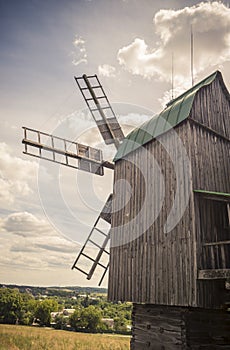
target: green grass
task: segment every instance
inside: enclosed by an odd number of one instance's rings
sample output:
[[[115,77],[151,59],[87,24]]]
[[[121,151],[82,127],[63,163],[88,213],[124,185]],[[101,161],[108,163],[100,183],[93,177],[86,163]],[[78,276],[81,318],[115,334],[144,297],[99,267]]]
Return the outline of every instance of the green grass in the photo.
[[[28,327],[24,326],[0,325],[0,350],[126,350],[130,349],[129,342],[130,344],[130,337],[115,335],[91,334],[80,333],[65,331],[60,331],[47,328]]]

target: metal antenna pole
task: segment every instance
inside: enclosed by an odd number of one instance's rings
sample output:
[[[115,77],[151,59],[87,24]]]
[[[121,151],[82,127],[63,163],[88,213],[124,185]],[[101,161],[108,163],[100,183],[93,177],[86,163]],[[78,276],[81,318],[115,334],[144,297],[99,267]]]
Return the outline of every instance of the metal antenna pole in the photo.
[[[172,95],[172,101],[174,98],[174,54],[172,51],[172,74],[171,79],[172,87],[171,85]]]
[[[194,86],[194,72],[193,68],[194,64],[194,49],[193,34],[193,27],[191,24],[191,44],[190,42],[191,46],[191,74],[192,86]]]

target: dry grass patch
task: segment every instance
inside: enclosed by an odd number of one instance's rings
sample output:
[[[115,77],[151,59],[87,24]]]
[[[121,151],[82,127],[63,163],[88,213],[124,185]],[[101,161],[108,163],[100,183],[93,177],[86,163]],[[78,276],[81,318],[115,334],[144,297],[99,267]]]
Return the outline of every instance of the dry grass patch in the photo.
[[[0,350],[126,350],[130,349],[129,342],[130,344],[130,337],[125,336],[96,334],[88,334],[64,331],[59,331],[47,328],[39,328],[20,326],[0,325]]]

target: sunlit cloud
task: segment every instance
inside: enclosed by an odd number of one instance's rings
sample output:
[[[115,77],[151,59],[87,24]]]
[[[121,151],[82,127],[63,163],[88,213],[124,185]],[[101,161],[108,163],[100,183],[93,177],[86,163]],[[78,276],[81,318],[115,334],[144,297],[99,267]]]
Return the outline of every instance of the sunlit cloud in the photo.
[[[29,160],[24,160],[20,158],[13,155],[13,151],[4,143],[0,143],[0,206],[6,209],[12,209],[17,199],[24,199],[29,198],[33,193],[33,188],[36,182],[36,177],[38,166],[36,162]]]
[[[18,266],[27,268],[29,263],[29,267],[38,269],[45,266],[47,269],[59,262],[59,267],[66,265],[69,260],[74,260],[76,253],[79,249],[79,245],[71,241],[66,239],[58,234],[47,221],[27,212],[15,212],[0,219],[0,230],[3,244],[2,248],[0,246],[0,264],[7,263],[11,265],[16,261]],[[4,255],[2,250],[4,248]]]
[[[116,69],[115,67],[107,64],[102,64],[104,65],[99,65],[98,68],[98,74],[105,77],[115,77]]]
[[[87,63],[87,54],[85,44],[85,40],[81,37],[76,35],[75,39],[73,43],[74,47],[74,51],[72,53],[73,58],[72,60],[72,64],[76,66],[82,63]]]
[[[19,236],[26,237],[32,237],[39,236],[42,234],[44,237],[48,235],[54,235],[54,232],[50,230],[50,227],[46,221],[47,220],[38,219],[37,217],[30,213],[26,212],[16,212],[11,214],[10,214],[6,217],[3,219],[1,219],[0,226],[2,229],[8,232]]]
[[[190,38],[191,26],[193,27],[194,37],[194,73],[197,75],[208,67],[217,67],[225,62],[230,60],[230,9],[224,3],[213,1],[215,2],[202,2],[196,5],[178,10],[161,10],[156,13],[153,20],[155,32],[160,37],[154,48],[149,47],[143,38],[135,38],[132,43],[120,49],[117,56],[120,64],[131,73],[135,75],[140,75],[146,78],[155,77],[163,81],[171,81],[172,62],[171,58],[174,53],[174,78],[176,84],[184,83],[185,79],[190,75]]]

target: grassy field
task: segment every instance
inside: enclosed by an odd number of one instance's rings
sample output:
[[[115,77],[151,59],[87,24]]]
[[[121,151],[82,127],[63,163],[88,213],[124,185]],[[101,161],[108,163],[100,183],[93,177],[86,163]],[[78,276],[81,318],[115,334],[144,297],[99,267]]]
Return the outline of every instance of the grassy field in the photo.
[[[129,348],[130,337],[125,336],[113,335],[89,334],[80,333],[64,331],[59,331],[47,328],[38,328],[22,326],[0,325],[0,350],[128,350]]]

